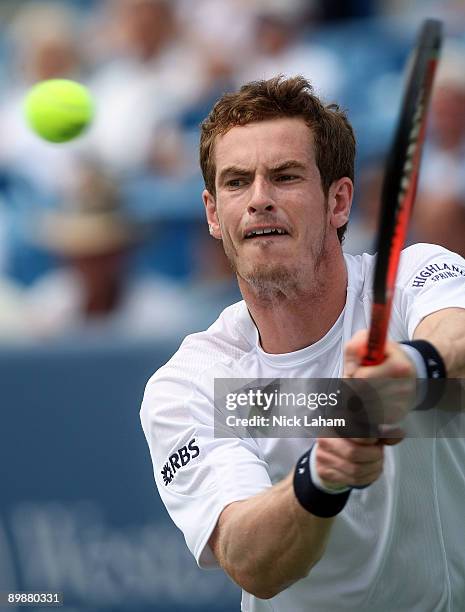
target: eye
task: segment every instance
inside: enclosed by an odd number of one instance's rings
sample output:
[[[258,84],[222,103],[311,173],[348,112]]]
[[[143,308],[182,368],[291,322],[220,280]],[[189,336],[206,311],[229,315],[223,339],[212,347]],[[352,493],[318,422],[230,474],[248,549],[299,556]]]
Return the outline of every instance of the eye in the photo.
[[[245,184],[245,179],[237,178],[233,179],[229,179],[225,184],[227,188],[234,189],[239,188]]]
[[[297,176],[288,174],[283,174],[285,175],[279,175],[276,179],[280,182],[286,182],[294,180],[298,178]]]

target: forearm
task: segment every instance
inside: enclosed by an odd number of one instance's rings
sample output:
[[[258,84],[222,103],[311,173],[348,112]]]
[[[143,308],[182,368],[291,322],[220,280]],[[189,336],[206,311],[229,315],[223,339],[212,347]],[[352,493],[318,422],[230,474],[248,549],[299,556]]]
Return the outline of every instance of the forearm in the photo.
[[[432,314],[422,320],[417,327],[414,334],[414,338],[426,340],[433,344],[443,358],[448,376],[450,378],[460,378],[465,377],[465,309],[455,308],[449,308]]]
[[[298,580],[306,576],[313,566],[322,557],[334,518],[320,518],[309,513],[300,505],[295,496],[293,486],[293,475],[291,474],[281,482],[264,492],[247,500],[232,504],[223,511],[210,543],[221,565],[230,576],[245,590],[261,598],[272,597]]]

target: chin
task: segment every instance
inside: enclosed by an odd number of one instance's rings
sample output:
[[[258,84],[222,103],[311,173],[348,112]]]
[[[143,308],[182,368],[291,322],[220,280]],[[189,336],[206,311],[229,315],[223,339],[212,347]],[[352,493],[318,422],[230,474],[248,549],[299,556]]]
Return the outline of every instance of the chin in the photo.
[[[238,269],[238,275],[260,296],[264,297],[269,296],[269,297],[281,294],[288,295],[295,292],[298,288],[298,275],[297,271],[294,267],[283,265],[282,262],[276,263],[267,262],[262,264],[256,264],[252,266],[248,266],[244,269]]]

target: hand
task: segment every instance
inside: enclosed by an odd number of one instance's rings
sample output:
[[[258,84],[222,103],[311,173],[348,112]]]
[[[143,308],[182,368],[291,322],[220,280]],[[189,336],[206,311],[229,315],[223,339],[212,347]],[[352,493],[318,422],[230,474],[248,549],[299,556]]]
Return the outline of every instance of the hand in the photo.
[[[381,378],[416,378],[416,370],[413,363],[399,344],[391,341],[386,341],[385,352],[385,359],[381,364],[374,366],[361,366],[361,362],[365,352],[368,341],[368,329],[357,331],[345,347],[344,364],[344,372],[343,376],[346,378],[364,378],[368,379]]]
[[[384,446],[375,438],[319,438],[316,447],[316,470],[324,486],[331,489],[335,489],[347,486],[364,487],[375,481],[382,473],[384,458]]]
[[[355,334],[345,347],[344,370],[345,383],[351,386],[356,394],[362,390],[359,396],[368,420],[371,425],[387,425],[391,426],[404,418],[416,404],[416,367],[398,343],[387,341],[385,350],[386,358],[381,364],[374,366],[362,366],[361,363],[368,339],[368,330],[361,330]],[[402,435],[401,430],[390,427],[391,435]],[[389,438],[382,438],[383,442],[388,443]]]

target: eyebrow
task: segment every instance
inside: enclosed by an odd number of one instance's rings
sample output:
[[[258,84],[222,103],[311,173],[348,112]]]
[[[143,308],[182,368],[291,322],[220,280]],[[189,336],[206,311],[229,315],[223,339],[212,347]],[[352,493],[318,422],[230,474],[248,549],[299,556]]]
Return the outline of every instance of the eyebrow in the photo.
[[[246,176],[251,174],[252,172],[244,168],[237,166],[233,165],[225,168],[220,172],[218,181],[221,183],[227,176]],[[305,164],[296,160],[288,160],[271,167],[270,168],[270,172],[278,172],[286,170],[293,168],[304,170],[306,168]]]
[[[275,172],[280,171],[287,170],[291,168],[301,169],[305,169],[306,168],[305,164],[296,160],[289,160],[277,165],[270,168],[271,171]]]
[[[241,167],[232,165],[234,166],[229,166],[225,168],[221,171],[219,175],[219,180],[220,184],[224,180],[226,176],[238,176],[238,175],[242,176],[249,175],[251,171]]]

